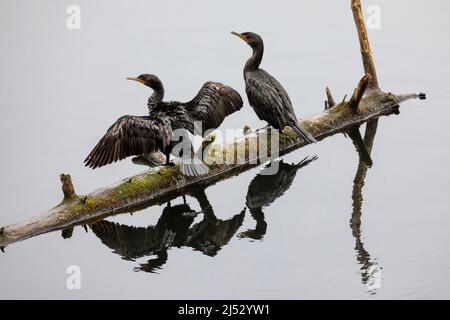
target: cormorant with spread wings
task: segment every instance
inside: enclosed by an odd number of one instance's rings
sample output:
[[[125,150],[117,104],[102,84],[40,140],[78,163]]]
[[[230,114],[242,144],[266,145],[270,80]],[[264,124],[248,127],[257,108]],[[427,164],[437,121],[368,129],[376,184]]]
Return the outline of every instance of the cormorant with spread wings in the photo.
[[[153,89],[153,93],[148,100],[149,115],[143,116],[132,116],[128,115],[120,117],[107,131],[85,160],[86,167],[96,168],[109,164],[133,155],[137,156],[160,151],[166,155],[166,165],[171,165],[170,156],[174,147],[182,138],[178,141],[173,141],[174,132],[178,129],[186,130],[193,134],[197,134],[194,129],[194,122],[202,122],[201,132],[202,136],[206,130],[218,128],[227,116],[241,109],[243,102],[239,93],[230,87],[217,82],[206,82],[195,97],[190,101],[185,103],[173,101],[167,102],[162,101],[164,97],[164,87],[161,81],[157,76],[150,74],[143,74],[139,76],[127,78],[141,83]],[[180,169],[183,174],[190,176],[202,175],[208,173],[208,167],[199,159],[195,158],[191,147],[191,154],[180,154],[175,156],[181,156],[181,162]]]

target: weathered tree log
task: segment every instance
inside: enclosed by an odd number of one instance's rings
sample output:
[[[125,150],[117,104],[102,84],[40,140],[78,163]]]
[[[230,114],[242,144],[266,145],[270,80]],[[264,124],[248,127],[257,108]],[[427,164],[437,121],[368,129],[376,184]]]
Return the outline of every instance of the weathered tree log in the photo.
[[[0,229],[0,246],[4,246],[20,240],[51,231],[64,229],[79,224],[86,224],[113,214],[136,211],[150,205],[162,203],[176,197],[194,192],[197,187],[204,187],[233,176],[258,165],[266,160],[257,148],[257,143],[267,134],[267,130],[260,130],[256,133],[248,134],[233,143],[221,145],[211,145],[204,160],[210,167],[209,175],[198,177],[186,177],[180,173],[178,166],[157,168],[125,179],[111,186],[100,189],[84,196],[76,195],[69,175],[61,175],[64,197],[60,204],[38,216],[17,224],[11,225]],[[378,89],[378,82],[363,19],[359,0],[352,0],[351,2],[360,42],[365,74],[359,83],[351,99],[335,105],[330,93],[328,97],[329,108],[321,114],[299,120],[301,126],[310,132],[316,139],[320,140],[337,133],[346,131],[350,128],[381,116],[394,113],[400,103],[410,99],[425,98],[424,94],[397,95],[383,92]],[[279,139],[279,154],[283,155],[305,145],[304,140],[299,140],[292,130],[286,129]],[[230,164],[224,164],[217,161],[217,155],[223,155],[224,159],[230,156],[243,161]],[[246,133],[251,131],[245,128]]]

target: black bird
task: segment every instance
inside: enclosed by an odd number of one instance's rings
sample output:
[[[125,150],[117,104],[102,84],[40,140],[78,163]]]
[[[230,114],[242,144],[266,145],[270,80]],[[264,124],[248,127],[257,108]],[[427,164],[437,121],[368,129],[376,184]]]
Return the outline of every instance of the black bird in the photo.
[[[246,197],[246,205],[249,209],[251,215],[256,222],[256,227],[253,231],[251,229],[241,233],[238,237],[245,238],[249,238],[257,240],[262,239],[266,232],[267,226],[264,215],[263,209],[269,206],[286,192],[291,186],[299,169],[304,167],[317,159],[317,156],[314,156],[305,158],[297,164],[288,164],[281,161],[279,163],[279,169],[275,175],[261,173],[255,176],[249,185]]]
[[[297,134],[309,143],[317,142],[315,138],[305,130],[299,126],[291,101],[288,94],[279,82],[265,70],[259,68],[262,60],[264,49],[263,39],[257,34],[250,32],[241,33],[233,32],[231,33],[237,36],[246,42],[252,48],[253,53],[246,63],[244,69],[244,76],[246,87],[246,93],[250,104],[253,108],[260,119],[266,121],[271,126],[281,131],[287,126],[291,127]]]
[[[174,131],[178,129],[186,130],[194,134],[204,134],[206,130],[219,128],[225,117],[239,110],[243,104],[242,99],[238,92],[230,87],[217,82],[206,82],[195,97],[191,101],[183,103],[174,101],[164,102],[164,87],[161,81],[157,76],[150,74],[143,74],[139,76],[126,78],[142,83],[154,90],[148,101],[149,116],[132,116],[128,115],[120,117],[108,130],[84,161],[85,165],[94,169],[117,161],[133,155],[144,155],[160,151],[165,153],[167,166],[173,164],[169,161],[174,145],[182,140],[172,141]],[[201,160],[194,157],[192,149],[190,154],[180,154],[175,156],[182,156],[180,169],[185,174],[190,176],[208,173],[208,168]],[[201,122],[201,132],[194,132],[194,121]]]

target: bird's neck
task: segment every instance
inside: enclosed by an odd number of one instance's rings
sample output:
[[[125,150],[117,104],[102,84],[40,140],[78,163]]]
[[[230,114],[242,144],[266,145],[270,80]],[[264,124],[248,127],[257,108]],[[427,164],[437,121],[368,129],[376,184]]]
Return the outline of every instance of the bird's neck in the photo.
[[[154,89],[154,91],[148,100],[148,107],[149,111],[150,111],[158,105],[158,103],[162,102],[162,101],[164,97],[164,89],[161,84],[161,87],[156,89]]]
[[[247,61],[244,68],[244,72],[247,71],[253,71],[258,69],[261,63],[264,51],[264,45],[261,43],[252,47],[253,51],[252,55]]]

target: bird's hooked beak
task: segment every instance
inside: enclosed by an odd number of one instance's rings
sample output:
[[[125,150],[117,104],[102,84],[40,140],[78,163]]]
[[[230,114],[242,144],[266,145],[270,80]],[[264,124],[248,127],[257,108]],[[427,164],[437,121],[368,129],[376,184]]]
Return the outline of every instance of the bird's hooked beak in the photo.
[[[141,79],[136,77],[128,77],[125,79],[130,80],[131,80],[139,82],[143,84],[144,84],[144,80]]]
[[[247,40],[246,36],[245,36],[240,33],[232,31],[231,34],[236,36],[245,41],[247,41]]]

